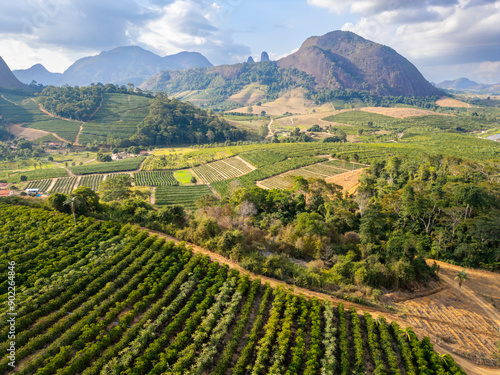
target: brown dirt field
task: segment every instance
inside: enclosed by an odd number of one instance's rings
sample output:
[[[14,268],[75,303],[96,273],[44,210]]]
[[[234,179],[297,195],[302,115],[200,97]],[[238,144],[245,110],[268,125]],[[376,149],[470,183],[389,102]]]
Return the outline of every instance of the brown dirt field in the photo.
[[[41,130],[26,128],[22,127],[21,124],[7,124],[6,127],[7,131],[12,134],[17,138],[23,138],[29,141],[37,139],[52,133]]]
[[[448,114],[444,114],[426,110],[413,108],[404,108],[382,107],[366,107],[358,109],[361,111],[383,115],[396,118],[403,118],[421,116],[432,115],[436,115],[451,116]]]
[[[404,311],[403,316],[407,324],[413,326],[416,332],[428,336],[441,348],[459,355],[479,364],[490,366],[499,365],[493,358],[497,352],[497,344],[500,340],[500,311],[481,296],[486,295],[496,298],[500,292],[500,278],[498,274],[479,270],[467,270],[469,276],[460,289],[454,277],[464,268],[436,261],[440,267],[439,276],[443,287],[436,292],[420,298],[409,299],[403,302],[399,302],[394,304],[398,309]],[[475,374],[481,374],[492,373],[490,368],[479,366],[477,372],[469,369],[468,373]],[[430,264],[434,261],[428,260]]]
[[[298,127],[302,130],[304,130],[316,124],[320,126],[325,128],[331,125],[335,125],[335,123],[328,121],[324,121],[323,118],[327,117],[341,113],[341,111],[331,110],[324,110],[326,111],[285,117],[276,120],[274,126],[274,127],[279,128],[289,128],[287,129]]]
[[[280,116],[287,112],[298,114],[312,113],[312,109],[316,109],[318,111],[332,110],[333,106],[330,104],[326,104],[318,108],[313,101],[305,99],[303,91],[300,89],[296,89],[286,94],[272,102],[263,103],[261,106],[254,106],[254,113],[259,113],[266,110],[266,114],[274,116]],[[229,112],[247,113],[247,107],[240,107]]]
[[[464,288],[480,288],[481,284],[476,285],[475,276],[480,275],[478,280],[493,280],[492,286],[497,286],[500,281],[497,274],[480,271],[470,271],[470,279],[462,287],[462,291],[457,291],[459,285],[445,285],[436,293],[424,297],[411,299],[392,305],[400,310],[405,308],[406,312],[392,313],[384,309],[365,306],[338,299],[329,295],[294,286],[281,281],[252,273],[244,269],[236,263],[220,255],[203,248],[177,239],[159,232],[142,228],[147,231],[173,241],[177,244],[184,243],[196,253],[200,253],[222,264],[226,264],[242,273],[249,275],[252,280],[257,278],[261,279],[262,284],[268,283],[273,287],[285,287],[293,293],[311,298],[314,297],[335,303],[342,302],[346,308],[355,307],[360,313],[364,311],[369,312],[375,318],[383,316],[390,321],[397,321],[401,327],[412,326],[418,337],[429,336],[439,353],[450,353],[469,375],[499,375],[500,367],[494,367],[491,360],[489,366],[479,365],[470,361],[482,361],[481,355],[491,353],[493,343],[500,340],[500,333],[496,331],[494,325],[483,309],[468,297],[464,295]],[[442,262],[437,262],[440,266],[440,276],[446,277],[450,274],[455,274],[459,268]],[[448,342],[443,341],[443,336]]]
[[[436,102],[437,105],[442,107],[463,108],[472,108],[472,105],[469,104],[452,98],[443,97],[439,99]]]
[[[324,179],[328,183],[334,183],[343,187],[343,193],[348,192],[349,194],[353,194],[359,184],[359,179],[365,169],[358,169],[356,170],[337,175]]]

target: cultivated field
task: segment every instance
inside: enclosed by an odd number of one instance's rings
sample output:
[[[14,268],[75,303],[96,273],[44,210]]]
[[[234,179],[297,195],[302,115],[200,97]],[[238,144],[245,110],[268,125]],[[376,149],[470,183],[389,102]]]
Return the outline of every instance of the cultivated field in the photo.
[[[436,101],[436,104],[442,107],[463,108],[470,108],[473,107],[469,104],[459,100],[451,98],[443,97]]]
[[[287,288],[273,287],[225,265],[210,261],[208,257],[194,253],[182,246],[131,226],[79,217],[77,229],[73,225],[71,215],[56,214],[40,209],[0,205],[0,248],[10,250],[0,253],[1,262],[15,261],[19,301],[16,305],[16,373],[75,374],[124,373],[147,374],[332,374],[371,373],[404,374],[464,374],[451,357],[442,358],[433,351],[432,344],[426,339],[419,341],[411,329],[402,331],[400,326],[343,305],[295,294]],[[5,355],[0,361],[0,373],[12,373]],[[61,250],[60,243],[73,245],[71,253]],[[9,326],[3,321],[0,327],[2,335],[8,334]],[[5,352],[10,343],[3,341],[0,349]],[[47,244],[41,247],[35,239]],[[6,301],[6,291],[0,297]]]
[[[70,169],[72,173],[80,175],[108,173],[128,171],[132,171],[137,170],[145,159],[145,157],[134,157],[136,158],[131,158],[109,162],[105,162],[85,165],[72,167]]]
[[[382,115],[397,118],[402,118],[422,116],[431,115],[440,115],[449,116],[449,115],[417,108],[388,107],[364,107],[359,109],[360,111]]]
[[[77,177],[67,177],[65,178],[58,178],[55,183],[51,190],[52,193],[58,193],[69,194],[75,189],[75,185],[77,181]]]
[[[136,186],[172,186],[180,184],[175,178],[172,171],[143,171],[134,173],[134,182]]]
[[[98,191],[101,181],[103,181],[104,177],[104,175],[85,175],[87,176],[82,176],[79,181],[77,187],[84,186],[88,187],[94,191]]]
[[[160,186],[155,189],[155,203],[158,205],[181,205],[188,209],[195,210],[196,208],[196,201],[203,196],[208,195],[213,195],[213,194],[209,187],[205,185],[197,185],[193,186]]]
[[[205,183],[209,183],[226,180],[235,177],[243,175],[248,173],[256,169],[238,157],[232,157],[234,158],[225,159],[192,168],[193,173],[201,179]]]
[[[258,186],[268,189],[289,189],[293,187],[293,178],[296,176],[301,176],[305,178],[318,178],[327,180],[333,176],[349,173],[355,170],[360,170],[365,167],[364,165],[337,160],[333,160],[311,165],[309,166],[293,170],[287,172],[262,181],[257,182]],[[358,177],[361,172],[357,173]]]

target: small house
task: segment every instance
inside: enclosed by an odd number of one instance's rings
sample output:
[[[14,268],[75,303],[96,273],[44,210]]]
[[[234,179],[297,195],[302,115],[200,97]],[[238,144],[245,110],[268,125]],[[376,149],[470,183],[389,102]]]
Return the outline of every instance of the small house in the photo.
[[[24,191],[29,195],[37,195],[39,193],[40,189],[38,188],[29,188]]]
[[[0,198],[3,197],[8,197],[13,195],[13,191],[11,190],[0,190]]]

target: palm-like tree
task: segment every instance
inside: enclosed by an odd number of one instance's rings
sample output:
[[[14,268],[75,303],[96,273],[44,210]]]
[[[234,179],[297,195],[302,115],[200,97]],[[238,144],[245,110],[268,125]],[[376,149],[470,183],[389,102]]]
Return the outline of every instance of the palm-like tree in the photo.
[[[81,197],[79,196],[72,196],[74,197],[70,197],[65,201],[62,203],[65,205],[69,205],[73,215],[75,228],[77,226],[75,212],[75,207],[79,206],[81,202]]]
[[[404,337],[409,341],[411,341],[411,335],[413,331],[412,331],[411,327],[407,327],[404,329],[400,329],[400,334]]]
[[[459,288],[461,287],[464,281],[468,279],[468,276],[465,269],[461,270],[463,271],[458,272],[455,278],[456,279],[458,279],[459,284]]]

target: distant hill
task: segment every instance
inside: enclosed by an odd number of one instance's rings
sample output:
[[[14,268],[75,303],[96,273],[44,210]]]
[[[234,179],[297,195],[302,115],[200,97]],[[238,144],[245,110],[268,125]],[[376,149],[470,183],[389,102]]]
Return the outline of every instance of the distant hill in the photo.
[[[427,96],[438,95],[440,91],[429,83],[412,63],[389,47],[368,40],[351,32],[339,31],[334,31],[320,37],[311,37],[304,42],[298,51],[278,61],[278,66],[282,68],[294,68],[305,72],[314,77],[318,88],[366,90],[373,94],[397,96]]]
[[[202,105],[218,105],[229,108],[234,97],[238,97],[241,104],[251,104],[263,100],[273,100],[291,89],[304,88],[311,98],[325,98],[335,96],[335,93],[346,89],[360,91],[376,96],[410,96],[429,97],[443,94],[440,90],[429,83],[409,61],[390,48],[367,40],[351,32],[335,31],[320,37],[308,38],[297,52],[276,62],[268,60],[267,52],[262,53],[261,62],[230,65],[201,69],[192,69],[181,72],[162,72],[143,83],[140,88],[155,91],[164,91],[172,95],[176,95]],[[249,97],[246,102],[241,102],[241,97]],[[259,95],[251,95],[255,90],[259,90]]]
[[[165,70],[180,70],[198,67],[209,67],[213,66],[204,56],[196,52],[183,52],[173,55],[162,57],[137,46],[129,46],[125,47],[119,47],[109,51],[105,51],[96,56],[91,56],[80,59],[75,62],[62,74],[49,73],[42,65],[38,64],[26,70],[16,71],[22,81],[28,83],[34,80],[39,83],[57,85],[84,86],[100,82],[104,84],[109,83],[124,85],[131,83],[137,86],[153,75]]]
[[[42,64],[36,64],[29,68],[30,69],[13,70],[14,75],[22,82],[26,84],[31,84],[32,81],[36,81],[38,84],[49,85],[57,85],[61,82],[62,74],[60,73],[53,73],[47,70]]]
[[[458,91],[476,92],[477,93],[488,94],[486,93],[496,94],[500,93],[500,83],[494,84],[483,84],[472,81],[467,78],[458,78],[460,79],[444,81],[436,85],[436,87],[447,90]]]
[[[21,82],[17,79],[3,59],[0,56],[0,88],[18,90],[16,89],[25,90],[29,90],[29,87]]]

